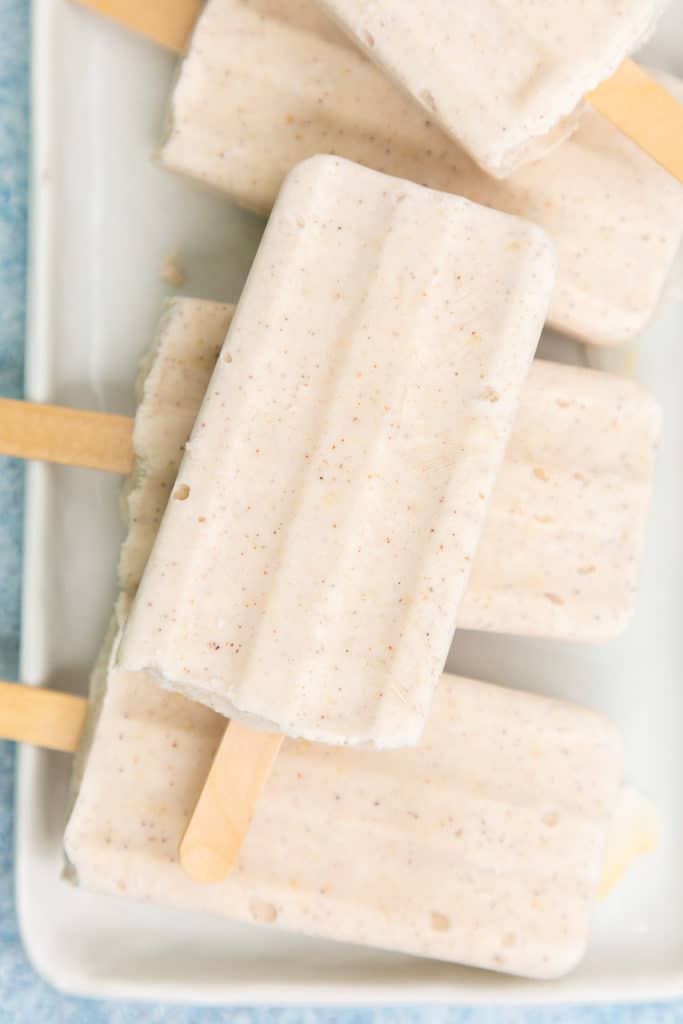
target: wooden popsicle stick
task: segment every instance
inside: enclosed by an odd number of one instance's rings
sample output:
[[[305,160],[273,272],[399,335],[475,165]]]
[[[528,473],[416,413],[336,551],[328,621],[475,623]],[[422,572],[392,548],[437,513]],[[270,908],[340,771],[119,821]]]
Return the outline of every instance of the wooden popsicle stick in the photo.
[[[124,416],[77,410],[10,399],[0,399],[0,453],[5,455],[120,473],[129,473],[134,466],[133,433],[133,419]]]
[[[180,845],[180,862],[186,874],[196,881],[210,883],[222,880],[234,867],[252,820],[255,806],[265,786],[284,738],[279,734],[261,732],[247,728],[232,720],[227,727],[190,822]]]
[[[76,0],[82,5],[120,23],[165,48],[175,52],[183,52],[203,5],[202,0]]]
[[[683,105],[677,102],[672,95],[631,60],[625,60],[612,78],[604,82],[587,97],[595,109],[619,129],[679,181],[683,182]]]
[[[75,752],[87,713],[88,702],[86,698],[66,694],[51,690],[3,681],[0,685],[0,738],[21,742],[65,752]]]

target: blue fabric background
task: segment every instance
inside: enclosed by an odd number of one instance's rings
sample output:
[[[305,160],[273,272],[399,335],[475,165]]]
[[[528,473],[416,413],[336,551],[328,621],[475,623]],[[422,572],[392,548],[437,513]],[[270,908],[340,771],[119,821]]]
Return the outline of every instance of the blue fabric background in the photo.
[[[210,1009],[96,1002],[69,998],[56,993],[35,974],[25,957],[17,931],[13,900],[12,862],[14,753],[11,745],[0,741],[0,1022],[35,1024],[110,1022],[114,1024],[154,1024],[207,1024],[224,1021],[233,1024],[412,1024],[569,1024],[656,1024],[683,1022],[683,1003],[624,1007],[592,1007],[483,1009],[415,1008],[368,1010],[262,1009]],[[28,142],[29,10],[28,0],[0,0],[0,395],[7,397],[21,397],[25,312]],[[16,679],[20,625],[21,529],[23,480],[21,464],[0,457],[0,678]]]

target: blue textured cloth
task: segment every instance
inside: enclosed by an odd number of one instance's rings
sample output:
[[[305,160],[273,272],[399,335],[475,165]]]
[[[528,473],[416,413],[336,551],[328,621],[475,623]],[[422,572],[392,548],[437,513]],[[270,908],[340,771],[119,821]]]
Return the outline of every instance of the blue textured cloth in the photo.
[[[447,1008],[355,1010],[275,1009],[205,1009],[96,1002],[69,998],[56,993],[35,974],[25,957],[17,931],[13,900],[12,861],[13,816],[12,811],[14,761],[12,746],[0,741],[0,1023],[53,1024],[69,1021],[85,1024],[94,1022],[188,1024],[226,1022],[233,1024],[447,1024],[594,1024],[670,1024],[683,1021],[683,1004],[624,1007],[572,1007],[545,1009],[451,1009]],[[25,306],[28,131],[29,6],[27,0],[0,0],[0,395],[12,397],[21,396]],[[16,678],[18,655],[23,471],[18,463],[0,457],[0,677]]]

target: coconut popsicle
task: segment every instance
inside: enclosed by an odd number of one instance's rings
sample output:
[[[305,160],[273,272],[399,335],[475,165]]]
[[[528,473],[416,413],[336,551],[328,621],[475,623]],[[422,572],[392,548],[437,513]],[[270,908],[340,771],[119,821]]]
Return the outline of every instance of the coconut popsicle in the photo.
[[[467,590],[458,613],[458,628],[583,641],[605,639],[619,635],[632,614],[638,587],[642,549],[661,416],[658,403],[646,389],[632,380],[581,368],[534,360],[522,391],[519,410],[494,491]],[[128,516],[135,527],[126,538],[121,568],[121,587],[133,595],[152,546],[180,464],[181,458],[235,308],[198,299],[179,298],[170,303],[162,320],[157,343],[147,359],[135,427],[136,448],[140,466],[128,498]]]
[[[528,164],[503,182],[489,177],[336,29],[311,0],[209,0],[199,19],[172,96],[169,131],[159,154],[164,165],[219,189],[241,204],[267,213],[287,172],[299,161],[317,153],[333,152],[371,167],[525,217],[545,228],[556,241],[559,270],[549,312],[550,325],[583,341],[607,345],[623,343],[637,336],[654,314],[683,235],[683,188],[591,108],[584,113],[573,136],[541,160]],[[683,83],[664,75],[665,88],[683,99]]]
[[[122,668],[151,673],[161,684],[251,725],[325,742],[397,746],[418,740],[446,656],[523,385],[542,326],[553,281],[553,247],[544,232],[527,222],[330,157],[315,157],[290,174],[270,219],[191,437],[118,651]]]
[[[178,865],[177,850],[224,728],[224,720],[203,706],[159,689],[148,676],[118,669],[110,655],[113,633],[93,678],[90,726],[75,771],[75,801],[65,836],[69,877],[84,887],[290,930],[539,978],[557,977],[572,968],[583,956],[621,771],[621,743],[616,730],[606,719],[572,705],[451,676],[443,676],[424,737],[418,747],[380,752],[286,740],[232,875],[210,887],[189,880]]]
[[[573,131],[584,96],[613,74],[624,59],[648,38],[669,0],[625,0],[617,5],[609,0],[569,3],[565,0],[545,0],[542,11],[525,0],[481,0],[476,4],[453,4],[446,0],[420,0],[408,5],[400,0],[317,0],[374,62],[378,64],[491,175],[503,177],[551,148]]]

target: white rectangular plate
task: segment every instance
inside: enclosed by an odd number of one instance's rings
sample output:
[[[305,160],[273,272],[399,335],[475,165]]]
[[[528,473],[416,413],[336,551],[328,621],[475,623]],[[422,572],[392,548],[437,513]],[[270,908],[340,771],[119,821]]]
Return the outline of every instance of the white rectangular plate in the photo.
[[[551,985],[535,984],[441,964],[270,931],[76,891],[61,880],[61,844],[70,764],[67,757],[25,747],[20,753],[17,793],[16,878],[20,927],[29,956],[40,973],[61,989],[85,995],[135,997],[210,1003],[524,1002],[635,998],[683,994],[683,743],[683,650],[679,636],[683,612],[683,482],[680,471],[683,442],[683,309],[666,313],[644,339],[639,372],[665,406],[665,424],[643,590],[635,623],[622,640],[593,648],[459,633],[448,667],[483,679],[566,697],[604,711],[620,724],[626,739],[628,777],[658,802],[663,835],[659,851],[642,862],[598,910],[588,958],[570,978]],[[133,410],[132,387],[138,357],[150,342],[163,297],[172,290],[160,280],[161,265],[174,249],[187,273],[184,293],[225,300],[237,298],[261,231],[261,223],[224,202],[162,172],[150,158],[158,139],[173,69],[171,56],[62,0],[38,0],[34,7],[34,119],[31,311],[27,389],[29,399],[128,413]],[[28,478],[22,668],[24,681],[85,693],[89,668],[104,632],[115,590],[115,566],[119,541],[118,480],[99,473],[32,464]],[[679,6],[665,21],[648,56],[654,62],[683,74],[683,14]],[[585,358],[578,346],[549,337],[544,350],[566,359]]]

